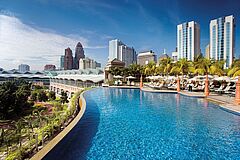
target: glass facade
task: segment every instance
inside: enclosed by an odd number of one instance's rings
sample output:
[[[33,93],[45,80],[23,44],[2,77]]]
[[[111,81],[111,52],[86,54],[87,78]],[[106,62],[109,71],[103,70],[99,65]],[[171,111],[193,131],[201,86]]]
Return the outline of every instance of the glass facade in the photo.
[[[225,18],[218,18],[218,60],[223,60],[224,58],[224,24]]]
[[[189,43],[190,41],[189,50],[189,55],[190,59],[193,59],[192,46],[192,27],[189,27]]]
[[[188,23],[183,23],[183,57],[181,58],[187,58],[188,48],[187,49],[188,44],[187,46],[188,38]]]
[[[230,22],[227,22],[226,25],[226,67],[229,67],[229,60],[230,56],[229,58],[230,54]]]
[[[212,31],[212,56],[214,57],[211,57],[215,59],[216,51],[216,26],[213,26]]]
[[[181,44],[182,40],[181,42],[182,36],[181,34],[182,30],[180,30],[178,31],[179,37],[179,53],[182,53],[182,42]],[[181,54],[177,55],[180,57],[178,58],[182,58],[182,55]]]

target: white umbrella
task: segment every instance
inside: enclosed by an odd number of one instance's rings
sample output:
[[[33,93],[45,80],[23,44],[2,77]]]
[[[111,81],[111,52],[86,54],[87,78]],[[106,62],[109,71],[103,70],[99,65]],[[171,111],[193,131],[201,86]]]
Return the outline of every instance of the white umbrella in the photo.
[[[137,77],[129,76],[125,78],[129,79],[135,79]]]
[[[145,78],[152,80],[153,78],[153,76],[149,76]]]
[[[226,76],[220,76],[222,77],[215,78],[215,80],[220,81],[230,81],[230,78]]]
[[[119,79],[124,78],[122,76],[118,75],[117,76],[113,76],[114,78]]]

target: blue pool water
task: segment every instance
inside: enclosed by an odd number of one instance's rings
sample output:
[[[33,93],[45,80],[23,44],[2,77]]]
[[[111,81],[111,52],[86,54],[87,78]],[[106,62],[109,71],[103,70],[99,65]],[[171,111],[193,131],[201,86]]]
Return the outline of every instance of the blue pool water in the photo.
[[[84,94],[87,104],[87,108],[83,117],[80,121],[74,128],[53,150],[48,153],[44,159],[100,159],[104,160],[113,159],[208,159],[240,159],[240,116],[224,111],[214,104],[208,102],[203,99],[193,98],[176,94],[142,92],[136,89],[119,89],[99,88],[88,91]]]

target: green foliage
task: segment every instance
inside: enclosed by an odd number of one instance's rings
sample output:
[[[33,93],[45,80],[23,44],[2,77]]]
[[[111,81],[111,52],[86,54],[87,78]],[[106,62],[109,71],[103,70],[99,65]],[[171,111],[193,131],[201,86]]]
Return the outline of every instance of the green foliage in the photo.
[[[49,100],[55,100],[56,98],[55,92],[51,91],[48,93],[48,96]]]
[[[24,81],[10,81],[0,84],[0,119],[7,119],[13,116],[17,116],[21,115],[22,111],[30,106],[28,102],[28,97],[30,96],[31,88],[31,84],[28,83]]]
[[[45,91],[44,90],[40,90],[38,93],[38,101],[43,102],[41,101],[46,102],[48,99],[48,97]]]
[[[63,104],[66,103],[68,103],[68,97],[66,92],[61,92],[60,102]]]

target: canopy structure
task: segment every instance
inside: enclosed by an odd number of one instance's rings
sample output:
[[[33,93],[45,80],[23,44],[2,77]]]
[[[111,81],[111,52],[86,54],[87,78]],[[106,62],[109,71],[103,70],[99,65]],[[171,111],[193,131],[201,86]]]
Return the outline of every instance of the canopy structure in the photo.
[[[52,78],[57,79],[64,79],[71,80],[71,79],[76,81],[77,80],[84,81],[82,82],[87,81],[91,81],[95,83],[96,83],[100,82],[104,80],[104,75],[85,75],[81,74],[83,75],[78,74],[74,75],[67,75],[61,74],[63,75],[59,75]]]

